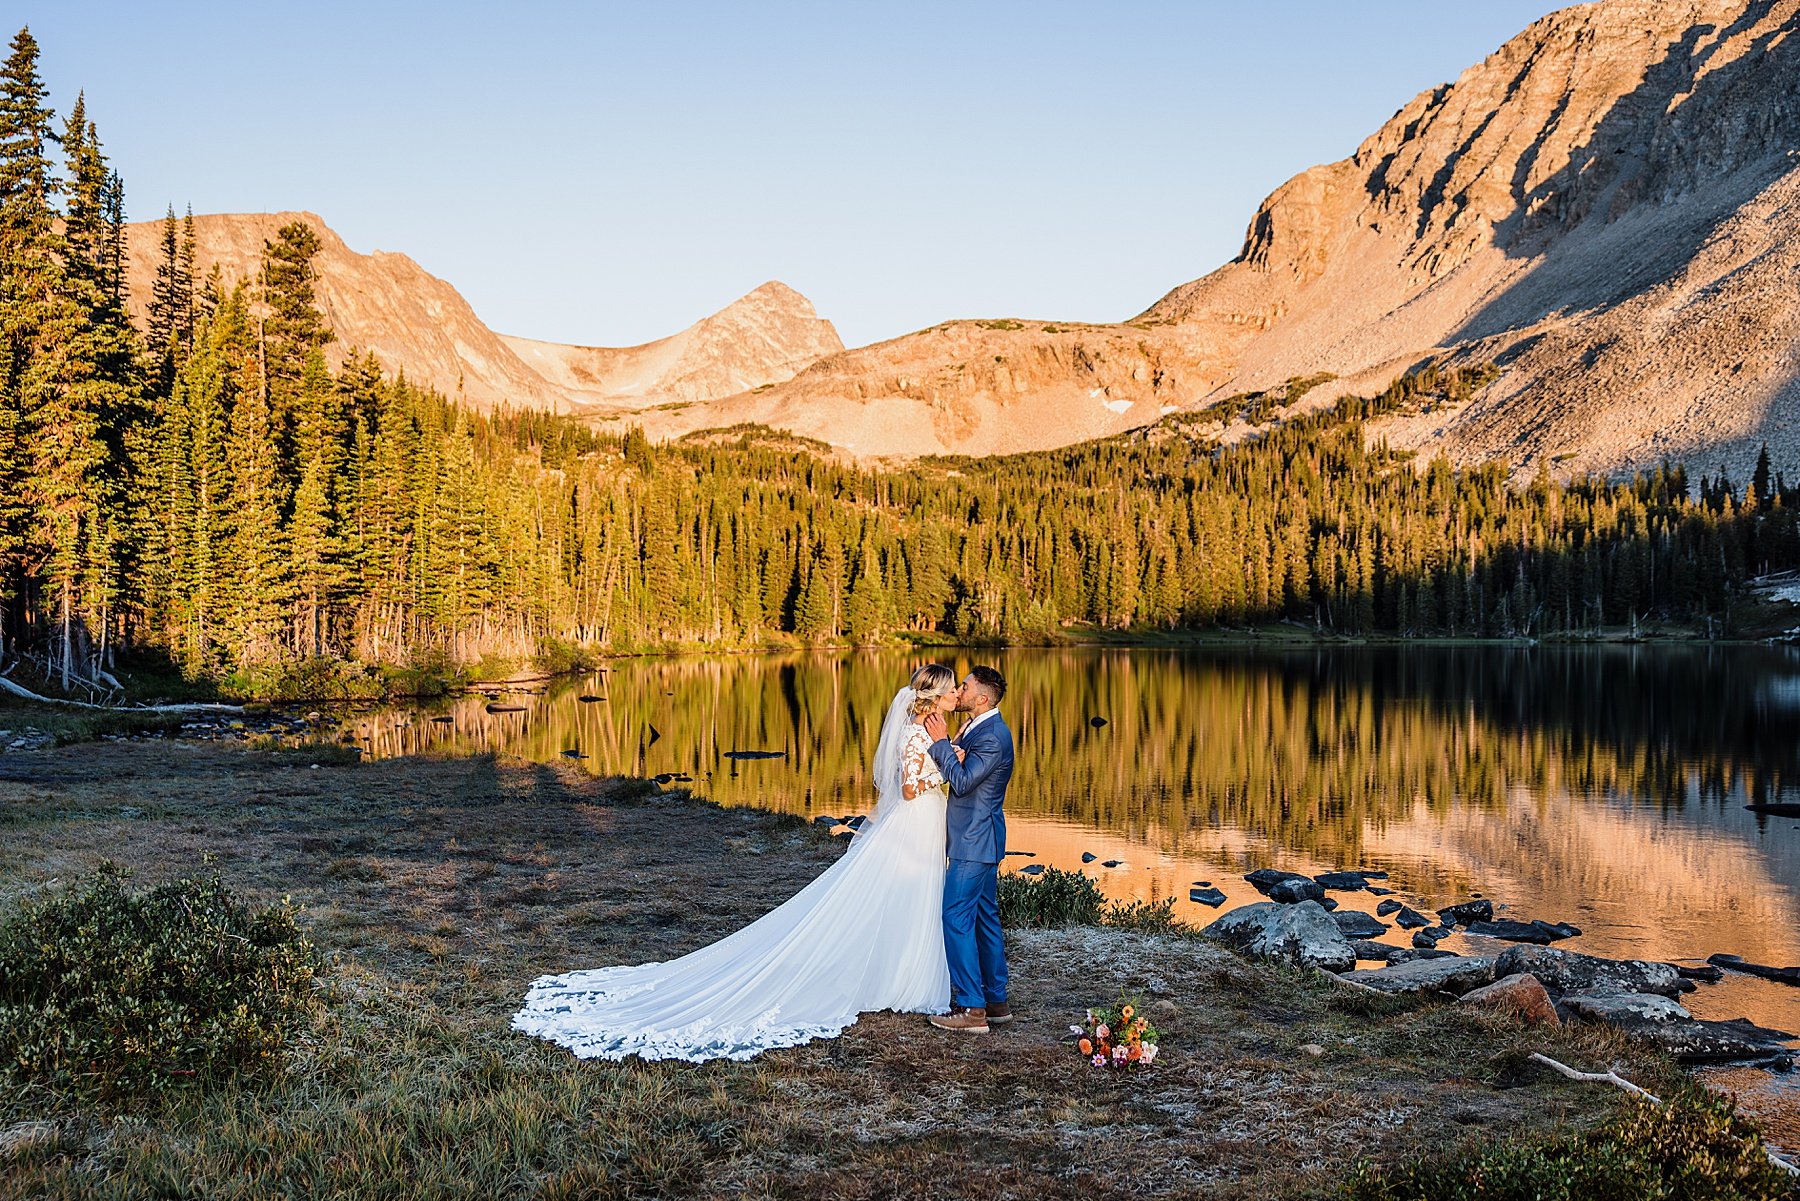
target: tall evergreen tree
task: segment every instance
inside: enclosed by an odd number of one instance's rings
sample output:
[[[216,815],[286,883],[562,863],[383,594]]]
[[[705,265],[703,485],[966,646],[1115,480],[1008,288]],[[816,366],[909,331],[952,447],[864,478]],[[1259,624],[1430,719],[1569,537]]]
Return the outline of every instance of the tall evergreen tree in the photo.
[[[53,118],[38,69],[39,47],[27,27],[11,40],[9,55],[0,70],[0,662],[4,662],[23,635],[28,604],[28,565],[31,561],[33,418],[54,386],[54,372],[44,360],[45,327],[51,319],[46,300],[58,293],[60,273],[55,252],[53,207],[57,186],[49,156]]]

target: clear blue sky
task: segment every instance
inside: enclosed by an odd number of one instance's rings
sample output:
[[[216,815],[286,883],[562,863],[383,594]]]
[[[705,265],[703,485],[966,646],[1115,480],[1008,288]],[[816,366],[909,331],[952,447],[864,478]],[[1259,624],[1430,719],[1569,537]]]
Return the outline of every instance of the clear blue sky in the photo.
[[[771,277],[797,287],[857,346],[961,315],[1121,320],[1234,255],[1258,200],[1299,169],[1344,156],[1415,93],[1454,77],[1556,4],[1549,0],[1290,0],[1150,2],[663,3],[174,3],[6,0],[4,36],[30,23],[59,115],[83,88],[136,220],[191,204],[196,212],[312,209],[358,250],[401,250],[458,288],[488,324],[503,332],[584,344],[627,345],[672,333]]]

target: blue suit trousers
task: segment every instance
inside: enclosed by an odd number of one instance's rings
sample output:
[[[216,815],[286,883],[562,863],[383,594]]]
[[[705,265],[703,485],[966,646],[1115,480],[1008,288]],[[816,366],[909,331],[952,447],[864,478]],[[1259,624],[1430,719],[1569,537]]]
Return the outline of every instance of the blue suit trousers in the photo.
[[[997,898],[997,864],[951,858],[948,863],[943,900],[943,925],[954,1006],[981,1008],[1006,1002],[1008,994],[1007,970]]]

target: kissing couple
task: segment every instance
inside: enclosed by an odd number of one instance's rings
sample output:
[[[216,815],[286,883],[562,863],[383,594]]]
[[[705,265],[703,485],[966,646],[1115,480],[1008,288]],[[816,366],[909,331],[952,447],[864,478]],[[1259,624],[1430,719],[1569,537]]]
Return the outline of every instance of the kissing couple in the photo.
[[[953,1032],[982,1034],[1012,1018],[997,896],[998,867],[1005,854],[1004,800],[1015,762],[1012,734],[998,711],[1007,683],[992,667],[976,667],[959,683],[950,667],[930,663],[918,669],[890,703],[871,764],[877,805],[842,857],[796,895],[751,924],[691,954],[667,962],[580,970],[536,979],[511,1028],[558,1043],[585,1059],[746,1060],[764,1051],[837,1036],[866,1011],[929,1013],[931,1025]],[[954,740],[947,737],[951,712],[968,714]]]

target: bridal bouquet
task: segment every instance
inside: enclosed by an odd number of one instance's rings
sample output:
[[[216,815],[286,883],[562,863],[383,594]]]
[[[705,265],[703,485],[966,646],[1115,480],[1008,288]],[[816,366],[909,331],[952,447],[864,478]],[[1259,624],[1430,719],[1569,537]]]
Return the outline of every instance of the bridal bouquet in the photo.
[[[1152,1064],[1158,1053],[1159,1033],[1139,1011],[1142,1002],[1122,999],[1114,1009],[1087,1009],[1085,1025],[1070,1025],[1070,1034],[1077,1037],[1077,1047],[1093,1066],[1127,1070]]]

